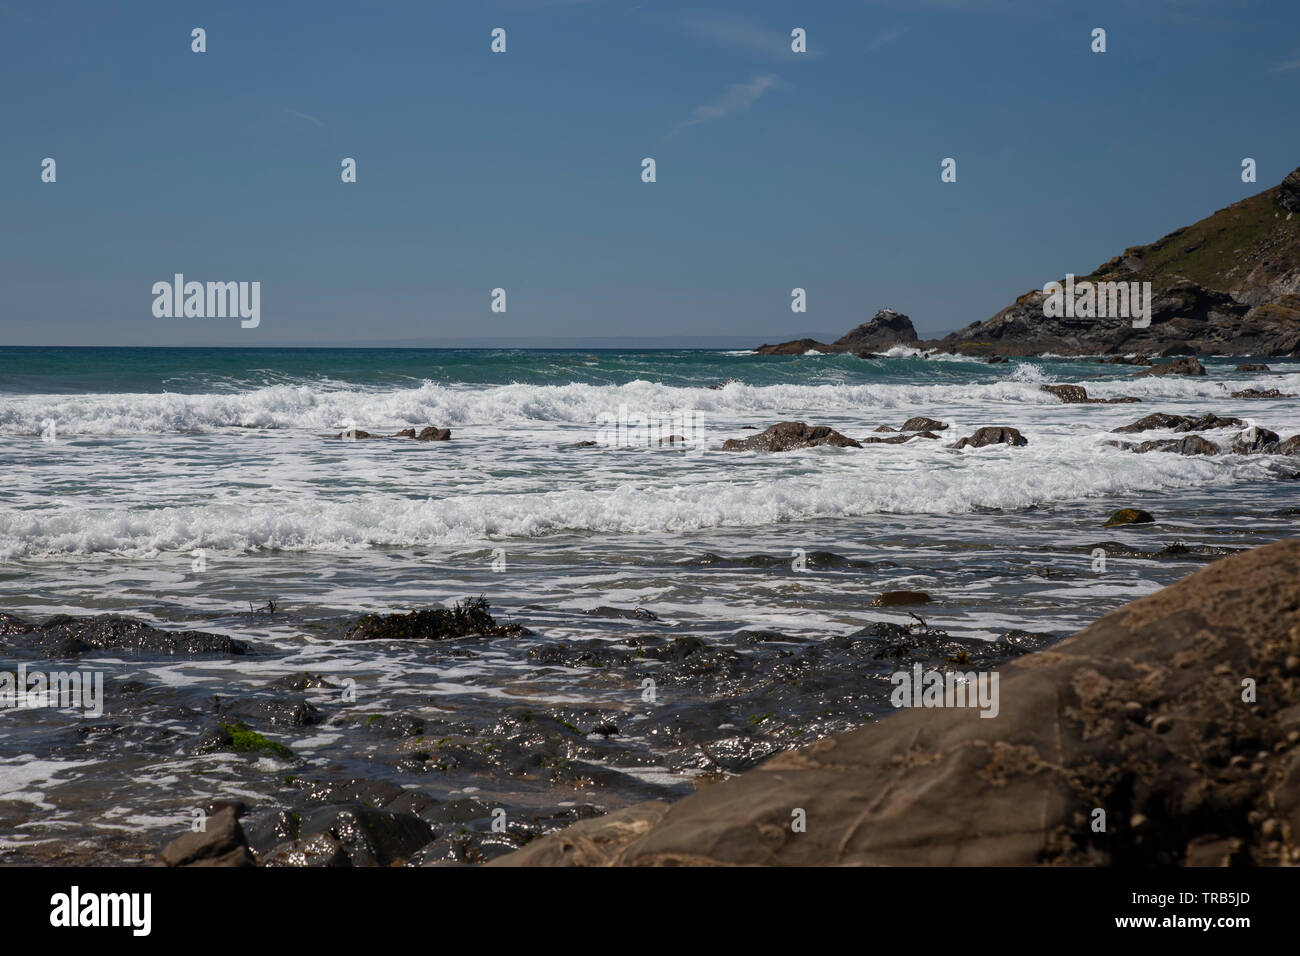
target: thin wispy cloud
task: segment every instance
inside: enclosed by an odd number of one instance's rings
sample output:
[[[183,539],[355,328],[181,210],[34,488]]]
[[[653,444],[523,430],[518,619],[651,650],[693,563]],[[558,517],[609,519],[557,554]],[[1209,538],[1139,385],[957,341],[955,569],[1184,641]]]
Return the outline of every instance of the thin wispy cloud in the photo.
[[[873,37],[868,42],[866,46],[867,51],[875,51],[899,39],[910,31],[908,27],[897,27],[881,32]]]
[[[1276,73],[1285,72],[1300,70],[1300,58],[1296,58],[1276,65],[1270,71]]]
[[[690,118],[673,129],[665,138],[670,140],[689,127],[717,120],[750,107],[768,91],[779,86],[781,81],[774,75],[754,76],[749,82],[731,84],[723,95],[710,102],[696,107]]]
[[[318,118],[306,113],[291,109],[285,109],[286,113],[310,122],[319,127],[324,128],[327,126]]]
[[[781,31],[762,26],[746,18],[727,14],[693,14],[683,18],[681,22],[688,31],[703,40],[725,47],[773,58],[783,58],[796,55],[791,48],[792,39],[789,30]]]

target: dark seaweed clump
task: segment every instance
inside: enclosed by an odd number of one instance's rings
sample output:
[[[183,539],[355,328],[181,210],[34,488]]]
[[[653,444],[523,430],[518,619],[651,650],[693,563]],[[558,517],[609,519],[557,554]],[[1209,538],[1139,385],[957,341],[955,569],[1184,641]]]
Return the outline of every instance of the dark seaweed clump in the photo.
[[[347,632],[347,638],[357,640],[445,640],[471,636],[505,636],[525,633],[525,628],[516,624],[498,624],[490,613],[490,606],[483,596],[457,603],[454,607],[412,611],[406,614],[371,614],[360,617]]]

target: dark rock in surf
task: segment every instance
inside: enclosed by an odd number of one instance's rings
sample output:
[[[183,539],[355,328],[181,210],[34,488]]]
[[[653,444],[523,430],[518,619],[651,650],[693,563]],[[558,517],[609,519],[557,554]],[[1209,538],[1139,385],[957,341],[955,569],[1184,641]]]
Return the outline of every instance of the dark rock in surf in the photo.
[[[1017,429],[1009,427],[983,427],[978,429],[970,436],[965,437],[948,447],[958,449],[969,447],[978,448],[998,444],[1005,444],[1018,447],[1027,445],[1028,441]]]
[[[1198,435],[1192,435],[1179,439],[1163,439],[1151,440],[1135,444],[1129,443],[1120,443],[1120,447],[1139,453],[1146,453],[1154,451],[1169,452],[1190,456],[1214,456],[1222,453],[1220,446]]]
[[[1270,366],[1263,364],[1243,363],[1236,366],[1236,371],[1241,372],[1266,372],[1270,371]]]
[[[1282,393],[1276,388],[1263,390],[1252,388],[1230,393],[1230,397],[1241,399],[1289,398],[1296,396],[1288,393]]]
[[[436,833],[430,825],[411,813],[380,810],[358,803],[342,806],[326,806],[305,814],[302,819],[299,839],[276,846],[265,858],[264,866],[324,867],[345,866],[359,867],[386,866],[399,864],[435,839]]]
[[[1112,429],[1113,433],[1131,433],[1161,429],[1170,429],[1181,432],[1198,431],[1220,428],[1239,428],[1247,426],[1245,422],[1235,417],[1221,417],[1208,413],[1198,418],[1190,416],[1153,413],[1132,423]]]
[[[1170,362],[1152,366],[1134,373],[1133,377],[1163,376],[1170,375],[1185,375],[1202,376],[1206,374],[1204,366],[1194,357],[1180,357]]]
[[[828,445],[836,447],[862,447],[861,443],[842,434],[827,426],[810,426],[803,422],[789,421],[776,424],[756,435],[743,439],[727,439],[721,449],[728,451],[750,451],[777,452]]]
[[[1067,404],[1116,404],[1141,402],[1141,398],[1133,397],[1119,397],[1106,399],[1089,397],[1085,388],[1078,385],[1049,385],[1045,384],[1040,386],[1041,390],[1052,394]]]
[[[888,591],[881,594],[871,601],[869,607],[888,607],[931,603],[933,599],[928,593],[916,591]]]
[[[167,631],[128,617],[112,614],[83,617],[56,615],[38,626],[6,613],[0,616],[0,646],[39,652],[47,657],[74,657],[89,651],[125,651],[164,656],[193,656],[204,655],[237,656],[249,653],[252,649],[246,642],[223,635],[197,631]]]
[[[325,715],[304,697],[278,697],[220,700],[218,710],[223,718],[236,718],[249,721],[258,726],[289,727],[302,727],[322,723]]]
[[[915,431],[926,431],[930,432],[947,430],[950,427],[948,423],[920,416],[910,418],[903,424],[899,430],[904,432]]]
[[[1246,429],[1233,443],[1230,448],[1231,452],[1235,454],[1251,454],[1270,453],[1281,444],[1280,436],[1276,433],[1267,429],[1257,426]]]
[[[1093,360],[1097,364],[1108,364],[1139,365],[1149,366],[1153,364],[1151,360],[1144,355],[1117,355],[1106,358]]]

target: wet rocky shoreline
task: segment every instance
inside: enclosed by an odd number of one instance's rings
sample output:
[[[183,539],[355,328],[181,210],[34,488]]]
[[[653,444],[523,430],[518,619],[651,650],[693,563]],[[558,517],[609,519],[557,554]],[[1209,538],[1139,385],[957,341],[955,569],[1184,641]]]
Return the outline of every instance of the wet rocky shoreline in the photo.
[[[728,643],[666,633],[630,633],[621,638],[547,642],[514,651],[528,667],[572,670],[586,684],[624,693],[623,708],[504,704],[488,726],[449,710],[435,719],[410,713],[373,711],[347,695],[345,681],[317,674],[289,674],[246,692],[216,695],[201,703],[163,684],[106,680],[104,715],[51,735],[40,757],[79,761],[123,746],[148,754],[224,755],[238,762],[237,783],[199,809],[212,825],[205,833],[186,834],[194,809],[178,813],[174,831],[198,846],[178,858],[298,866],[475,863],[515,850],[544,833],[612,808],[601,793],[617,790],[619,802],[677,798],[713,781],[749,769],[778,752],[878,719],[889,711],[887,674],[905,664],[982,670],[1049,645],[1057,636],[1009,630],[996,641],[956,639],[917,616],[907,625],[881,621],[850,635],[815,641],[762,630],[740,632]],[[87,656],[151,657],[190,660],[275,655],[253,643],[206,632],[163,630],[122,615],[57,616],[42,623],[0,616],[0,643],[8,660],[21,660],[29,671],[73,668]],[[388,616],[389,633],[354,642],[378,654],[395,641],[426,641],[449,659],[485,653],[485,642],[515,642],[526,628],[496,624],[484,603],[468,601],[459,607]],[[318,773],[294,753],[295,740],[325,728],[355,740],[372,767],[389,769],[372,777]],[[75,851],[54,841],[6,853],[4,863],[136,863],[151,860],[158,843],[128,840]],[[433,795],[509,779],[519,801]],[[232,856],[218,817],[226,807],[237,816],[250,856]],[[340,640],[359,627],[377,627],[373,615],[339,627]],[[627,623],[654,626],[654,613],[632,610]],[[239,799],[254,779],[266,792],[263,800]],[[656,770],[666,781],[637,780],[637,768]],[[438,615],[447,618],[441,634],[429,622]],[[428,784],[392,783],[392,774]],[[467,606],[468,621],[453,620]]]

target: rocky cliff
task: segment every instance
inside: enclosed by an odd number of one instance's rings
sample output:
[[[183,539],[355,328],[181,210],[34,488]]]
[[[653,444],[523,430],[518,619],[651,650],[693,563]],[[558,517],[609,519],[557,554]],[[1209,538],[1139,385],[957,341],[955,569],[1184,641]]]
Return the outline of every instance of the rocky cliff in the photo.
[[[1229,206],[1192,225],[1177,230],[1149,245],[1130,247],[1075,282],[1104,283],[1150,283],[1153,296],[1149,327],[1137,328],[1124,319],[1046,317],[1046,296],[1041,289],[1030,290],[990,319],[973,324],[931,345],[968,354],[1026,355],[1047,352],[1062,354],[1239,354],[1289,356],[1300,355],[1300,172],[1297,168],[1277,186]]]

